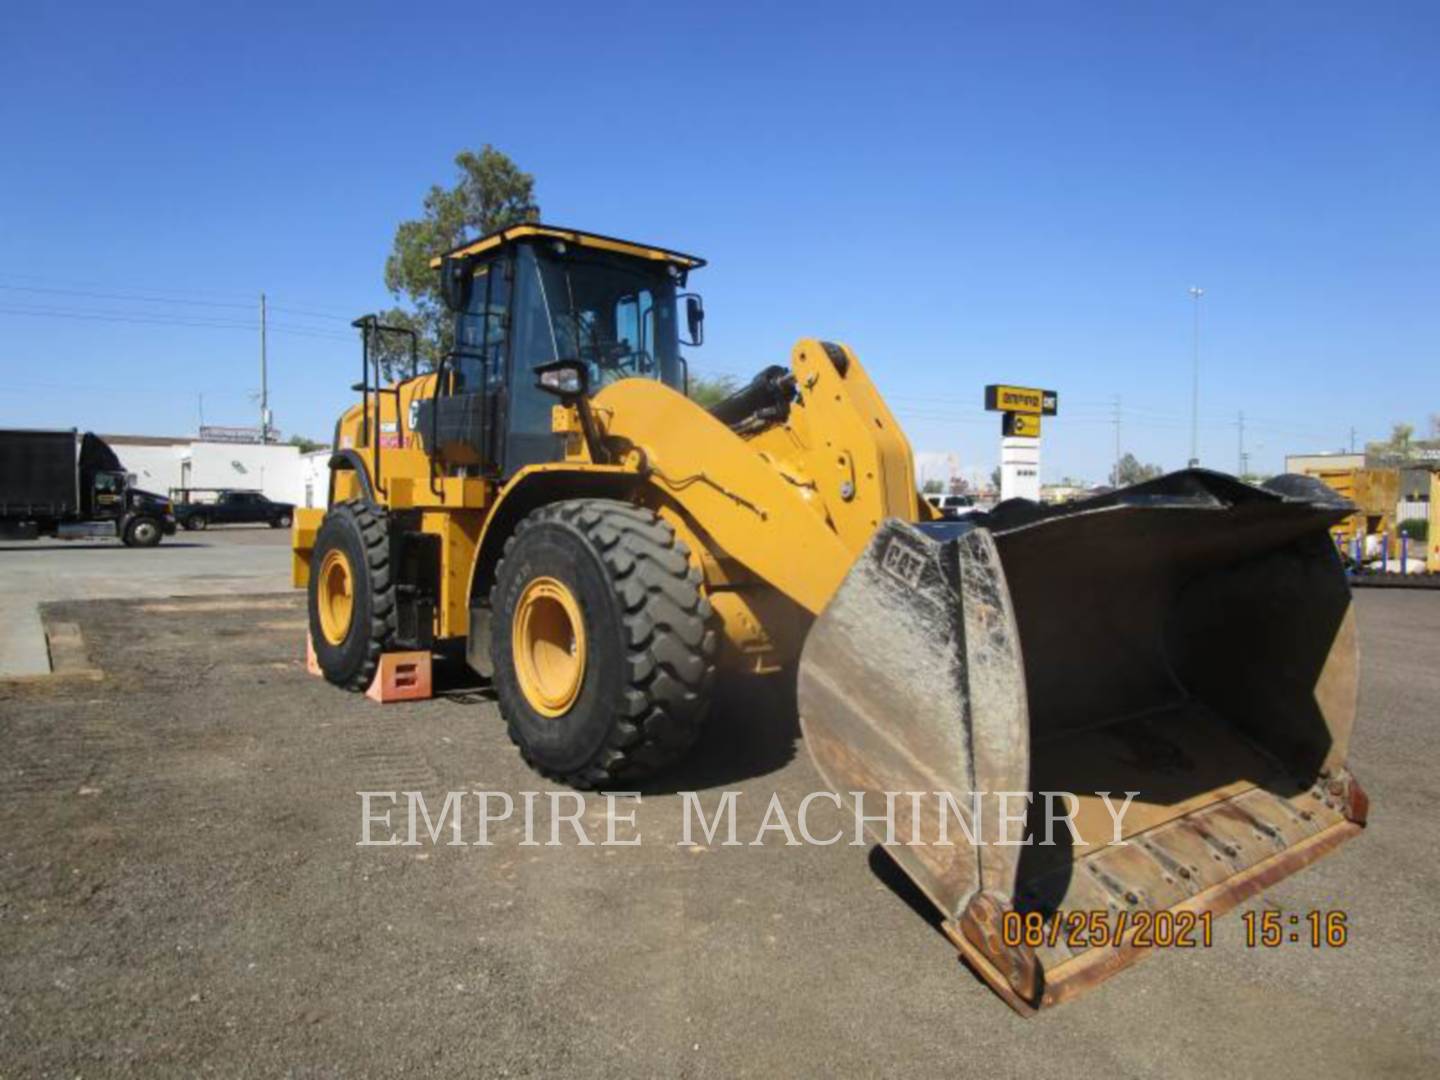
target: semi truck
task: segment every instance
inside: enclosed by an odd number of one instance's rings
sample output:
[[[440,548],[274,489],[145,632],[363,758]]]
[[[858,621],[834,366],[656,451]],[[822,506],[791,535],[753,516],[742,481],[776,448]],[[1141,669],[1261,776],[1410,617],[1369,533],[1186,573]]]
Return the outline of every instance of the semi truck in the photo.
[[[112,448],[96,434],[75,430],[44,430],[0,429],[0,539],[35,539],[49,536],[61,539],[117,538],[130,547],[153,547],[177,529],[173,506],[169,499],[137,488]]]

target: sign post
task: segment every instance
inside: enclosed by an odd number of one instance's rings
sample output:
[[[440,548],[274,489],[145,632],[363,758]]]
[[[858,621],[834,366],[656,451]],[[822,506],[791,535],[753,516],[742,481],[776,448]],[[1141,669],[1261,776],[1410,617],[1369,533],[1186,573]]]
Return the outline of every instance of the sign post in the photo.
[[[1058,392],[1003,384],[992,384],[985,387],[985,409],[1002,413],[1002,434],[1000,467],[1002,500],[1016,497],[1040,501],[1040,472],[1039,451],[1042,417],[1058,414]]]

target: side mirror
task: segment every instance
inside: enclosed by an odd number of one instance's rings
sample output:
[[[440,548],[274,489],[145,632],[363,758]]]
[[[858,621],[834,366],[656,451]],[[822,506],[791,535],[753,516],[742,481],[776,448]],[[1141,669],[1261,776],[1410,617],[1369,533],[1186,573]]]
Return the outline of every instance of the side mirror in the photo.
[[[440,269],[440,291],[445,306],[452,312],[463,312],[468,306],[474,279],[473,270],[469,259],[446,258],[442,262]]]
[[[698,347],[704,343],[704,312],[702,300],[698,294],[683,294],[686,306],[686,317],[689,339],[681,342],[685,345]]]
[[[588,388],[588,367],[582,362],[575,359],[567,359],[553,361],[536,367],[537,387],[541,390],[555,395],[564,399],[584,396]]]

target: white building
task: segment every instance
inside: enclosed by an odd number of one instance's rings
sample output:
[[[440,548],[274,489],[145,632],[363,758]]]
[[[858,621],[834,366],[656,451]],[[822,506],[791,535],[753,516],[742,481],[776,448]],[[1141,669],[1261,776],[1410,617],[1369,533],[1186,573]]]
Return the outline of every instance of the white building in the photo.
[[[307,459],[294,445],[202,441],[196,438],[117,435],[103,435],[127,471],[136,475],[136,486],[165,496],[172,488],[234,488],[260,491],[273,500],[307,506]],[[324,505],[325,488],[311,486],[316,505]],[[329,451],[320,452],[328,462]]]
[[[330,475],[329,462],[333,451],[328,447],[323,449],[301,454],[302,498],[296,501],[296,506],[326,508],[328,499]]]

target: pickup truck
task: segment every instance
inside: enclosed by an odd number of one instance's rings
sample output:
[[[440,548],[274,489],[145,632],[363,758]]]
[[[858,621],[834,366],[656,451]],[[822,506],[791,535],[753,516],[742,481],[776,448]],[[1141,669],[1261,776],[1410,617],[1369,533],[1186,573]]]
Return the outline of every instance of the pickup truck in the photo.
[[[179,524],[189,530],[203,530],[214,524],[267,524],[273,528],[290,527],[294,508],[292,504],[272,501],[259,492],[237,491],[222,491],[212,502],[185,502],[176,506],[175,515]]]

